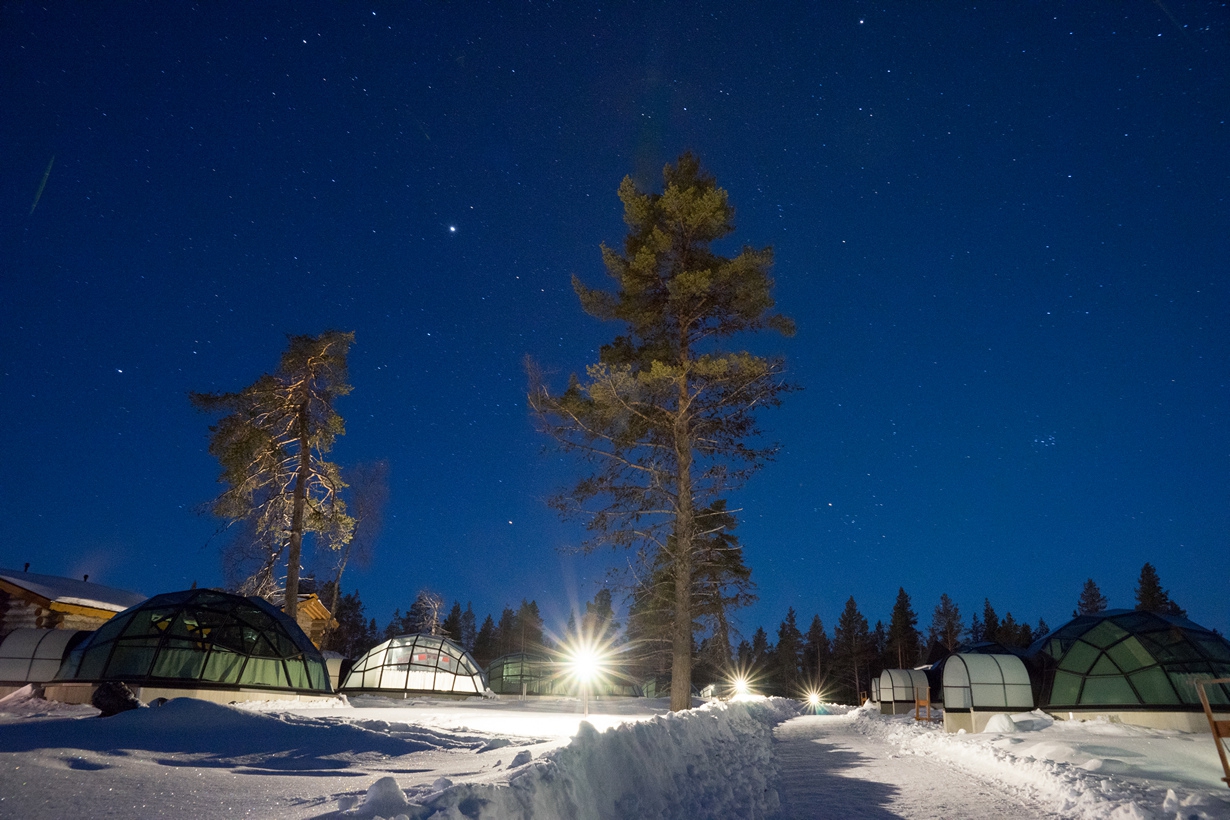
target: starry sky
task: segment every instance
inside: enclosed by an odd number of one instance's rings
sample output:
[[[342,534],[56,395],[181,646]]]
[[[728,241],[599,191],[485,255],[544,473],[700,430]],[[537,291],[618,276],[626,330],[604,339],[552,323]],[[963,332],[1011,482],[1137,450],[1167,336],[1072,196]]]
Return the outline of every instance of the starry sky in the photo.
[[[1230,10],[1224,2],[806,3],[379,2],[375,3],[0,3],[0,426],[5,434],[0,507],[6,526],[0,564],[153,593],[221,583],[218,522],[200,511],[217,492],[217,464],[207,451],[209,419],[189,406],[187,391],[235,391],[275,367],[288,335],[352,329],[351,394],[337,404],[348,425],[332,456],[344,466],[387,458],[392,476],[387,522],[372,564],[346,573],[381,626],[423,586],[488,613],[533,597],[554,630],[626,555],[572,555],[579,531],[543,503],[577,469],[531,428],[522,360],[528,353],[562,381],[618,330],[582,313],[568,279],[605,284],[598,244],[620,245],[625,230],[616,190],[624,175],[656,187],[664,164],[690,148],[729,192],[738,226],[728,247],[773,245],[778,309],[797,320],[797,337],[754,339],[757,351],[783,354],[801,390],[761,420],[782,451],[732,501],[760,600],[738,616],[742,633],[775,628],[789,606],[830,626],[851,594],[871,620],[885,619],[901,585],[925,624],[942,592],[971,614],[987,599],[1019,620],[1064,623],[1089,576],[1116,606],[1129,606],[1144,561],[1197,623],[1230,631],[1230,280]]]

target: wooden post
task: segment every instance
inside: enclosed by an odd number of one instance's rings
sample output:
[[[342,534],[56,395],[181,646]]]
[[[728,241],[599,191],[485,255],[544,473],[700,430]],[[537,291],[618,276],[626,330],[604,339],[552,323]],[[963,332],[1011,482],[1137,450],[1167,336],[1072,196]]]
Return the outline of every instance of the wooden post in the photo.
[[[1209,684],[1223,684],[1230,683],[1230,678],[1199,680],[1195,682],[1203,708],[1207,717],[1221,763],[1226,776],[1221,778],[1230,786],[1230,767],[1224,742],[1230,739],[1230,720],[1219,720],[1215,719],[1207,694],[1204,687]]]
[[[915,687],[914,693],[916,706],[915,717],[916,721],[926,720],[930,722],[935,719],[932,715],[930,694],[929,687]],[[922,717],[921,713],[924,706],[926,710],[926,717]]]

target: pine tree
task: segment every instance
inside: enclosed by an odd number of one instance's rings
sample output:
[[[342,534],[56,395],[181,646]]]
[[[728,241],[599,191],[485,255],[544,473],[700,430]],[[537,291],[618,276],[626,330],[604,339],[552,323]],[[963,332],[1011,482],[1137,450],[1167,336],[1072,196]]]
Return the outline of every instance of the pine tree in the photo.
[[[880,619],[876,623],[871,633],[871,644],[872,648],[869,657],[868,667],[869,679],[877,678],[884,669],[894,665],[895,659],[890,661],[888,649],[888,630]]]
[[[1037,625],[1034,630],[1035,640],[1040,638],[1050,633],[1050,629],[1046,622],[1041,618],[1040,618]]]
[[[338,626],[327,634],[322,648],[337,652],[347,658],[355,659],[379,642],[375,629],[374,621],[368,621],[358,590],[340,596],[332,615]]]
[[[804,676],[814,686],[818,688],[826,681],[829,664],[831,660],[831,646],[820,617],[815,614],[806,634],[802,660]]]
[[[1098,586],[1093,579],[1089,578],[1085,582],[1078,600],[1077,606],[1073,613],[1073,617],[1098,613],[1104,611],[1108,608],[1108,600],[1102,594]]]
[[[441,623],[441,628],[443,635],[459,645],[461,644],[461,630],[462,610],[459,601],[455,601],[448,614]]]
[[[337,550],[351,539],[354,525],[339,494],[344,486],[337,465],[323,459],[344,430],[343,420],[333,407],[337,398],[352,392],[347,380],[346,356],[355,334],[329,330],[317,337],[290,335],[278,369],[236,393],[190,393],[191,402],[201,411],[227,414],[211,428],[210,451],[223,466],[219,481],[227,487],[212,505],[214,514],[232,523],[249,522],[256,539],[267,547],[268,560],[253,580],[254,593],[269,594],[276,588],[276,571],[285,554],[284,612],[294,621],[297,616],[300,571],[304,534],[315,533],[321,544]]]
[[[929,638],[932,643],[937,643],[943,646],[950,652],[956,651],[960,643],[960,637],[964,628],[958,607],[946,593],[941,595],[940,601],[933,613],[933,617],[929,630]]]
[[[496,633],[498,644],[498,657],[521,651],[518,647],[517,639],[518,635],[516,612],[509,607],[505,607],[498,623]]]
[[[967,632],[970,643],[979,643],[986,639],[986,631],[984,625],[976,613],[971,618],[970,624]]]
[[[1158,573],[1151,563],[1146,562],[1142,568],[1135,592],[1136,602],[1136,610],[1186,617],[1186,612],[1171,600],[1168,592],[1162,587]]]
[[[1005,647],[1028,647],[1033,639],[1032,631],[1027,623],[1018,623],[1009,611],[1004,617],[997,630],[997,641]]]
[[[459,635],[461,646],[471,653],[475,645],[477,629],[476,616],[472,608],[471,602],[467,602],[466,608],[462,614],[460,622],[460,635]]]
[[[771,251],[748,248],[732,259],[716,255],[709,246],[733,231],[733,211],[724,192],[689,153],[664,169],[665,190],[662,194],[644,193],[627,177],[618,189],[629,229],[622,252],[603,246],[603,260],[616,292],[591,289],[574,277],[573,285],[584,310],[593,317],[623,323],[626,332],[601,348],[599,362],[589,367],[584,381],[574,375],[564,393],[551,394],[532,362],[527,362],[532,384],[528,401],[541,429],[565,449],[582,455],[593,467],[592,473],[556,497],[556,507],[565,514],[583,516],[592,536],[587,545],[639,546],[662,554],[674,584],[671,645],[671,709],[690,709],[696,563],[699,538],[713,528],[701,513],[745,479],[775,453],[776,446],[758,446],[757,409],[776,405],[786,390],[781,360],[722,349],[722,341],[767,328],[793,334],[793,323],[772,313]]]
[[[613,640],[621,625],[615,618],[611,591],[604,587],[597,591],[593,600],[585,604],[585,613],[582,619],[584,633],[599,643],[606,643]]]
[[[473,657],[480,667],[485,669],[496,659],[500,656],[497,628],[491,616],[487,615],[475,636],[472,652]]]
[[[866,674],[868,658],[872,650],[871,638],[867,619],[860,612],[852,595],[848,600],[838,620],[834,634],[834,658],[841,666],[847,680],[853,683],[852,695],[856,699],[860,692],[864,691],[860,687],[864,680],[870,680]]]
[[[756,600],[749,570],[743,561],[743,549],[734,530],[737,522],[726,509],[724,500],[719,500],[702,512],[701,517],[710,523],[710,530],[697,536],[693,562],[692,635],[705,635],[701,645],[707,650],[708,675],[729,665],[729,613]],[[637,648],[634,663],[645,677],[663,675],[671,668],[675,621],[675,581],[668,551],[653,551],[644,557],[650,565],[641,569],[642,580],[633,589],[627,634],[629,643]]]
[[[917,616],[913,611],[909,597],[903,587],[899,587],[899,592],[891,613],[887,636],[888,656],[884,662],[895,664],[897,668],[911,668],[916,664],[919,648],[920,639],[917,627]]]
[[[803,637],[797,625],[797,618],[794,608],[790,607],[784,619],[779,626],[777,635],[778,639],[774,653],[773,664],[777,679],[779,694],[784,697],[797,697],[800,691],[800,666],[803,648]]]
[[[751,661],[753,666],[763,672],[767,666],[767,661],[771,648],[768,641],[767,634],[763,627],[758,627],[753,634],[751,645]]]
[[[523,600],[515,616],[514,624],[515,636],[512,644],[515,652],[539,653],[544,647],[543,621],[540,615],[536,601]]]
[[[1000,621],[994,609],[988,599],[984,599],[984,607],[982,621],[983,633],[984,631],[983,641],[994,642],[999,640],[999,635]]]

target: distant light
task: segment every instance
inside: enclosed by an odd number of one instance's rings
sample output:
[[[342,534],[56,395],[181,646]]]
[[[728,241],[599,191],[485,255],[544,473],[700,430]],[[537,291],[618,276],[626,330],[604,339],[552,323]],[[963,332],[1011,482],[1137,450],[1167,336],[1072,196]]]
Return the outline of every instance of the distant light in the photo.
[[[809,705],[813,707],[817,707],[820,703],[820,698],[819,693],[815,692],[810,692],[807,696],[807,701]]]
[[[451,233],[455,233],[456,231],[456,227],[454,226],[449,226],[449,230]]]
[[[747,678],[742,676],[738,676],[731,682],[736,696],[743,696],[749,693],[749,682]]]

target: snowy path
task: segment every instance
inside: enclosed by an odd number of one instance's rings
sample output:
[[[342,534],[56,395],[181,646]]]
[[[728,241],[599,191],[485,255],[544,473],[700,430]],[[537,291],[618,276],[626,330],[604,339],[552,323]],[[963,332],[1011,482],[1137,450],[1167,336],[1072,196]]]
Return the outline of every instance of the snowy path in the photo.
[[[928,758],[914,755],[899,755],[894,747],[853,730],[853,715],[834,716],[805,716],[792,719],[775,728],[775,755],[781,771],[781,817],[796,820],[857,817],[884,820],[901,818],[920,820],[994,817],[1003,820],[1047,817],[1051,815],[1035,805],[1026,804],[1004,794],[1002,788]]]

